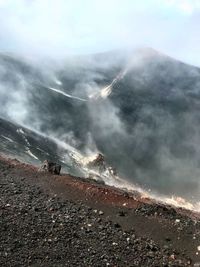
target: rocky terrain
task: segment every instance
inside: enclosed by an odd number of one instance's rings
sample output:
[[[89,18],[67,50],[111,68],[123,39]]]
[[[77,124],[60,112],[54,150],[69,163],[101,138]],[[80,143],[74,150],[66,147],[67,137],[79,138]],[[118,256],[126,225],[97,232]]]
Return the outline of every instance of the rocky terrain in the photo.
[[[143,199],[136,195],[86,179],[79,178],[64,174],[59,176],[46,173],[39,173],[36,167],[5,158],[0,157],[0,266],[113,266],[200,266],[200,215],[185,210],[163,205],[148,199]]]
[[[103,154],[110,165],[117,168],[119,175],[134,183],[162,194],[176,195],[191,201],[191,196],[195,201],[199,201],[199,181],[200,171],[199,167],[200,157],[199,149],[200,129],[199,105],[200,95],[199,87],[200,83],[200,69],[196,67],[181,62],[150,48],[132,50],[112,51],[103,53],[65,58],[58,63],[46,59],[36,62],[18,55],[0,53],[0,149],[5,152],[14,153],[24,161],[41,161],[52,158],[61,161],[70,174],[77,175],[78,170],[71,165],[70,158],[61,158],[61,152],[52,141],[38,136],[35,132],[40,133],[44,136],[53,137],[76,149],[82,153],[89,152]],[[64,155],[70,155],[67,151]]]
[[[117,51],[67,58],[59,63],[49,61],[37,62],[12,54],[0,53],[0,153],[0,249],[0,266],[145,266],[200,266],[200,215],[191,209],[198,207],[199,199],[200,154],[199,145],[200,131],[199,100],[200,68],[185,64],[149,48],[131,51]],[[160,201],[172,196],[182,201],[182,205],[189,203],[190,210],[167,205]],[[157,200],[150,198],[149,193],[153,196],[157,196]],[[44,166],[39,169],[42,161]],[[51,173],[46,172],[48,168]]]

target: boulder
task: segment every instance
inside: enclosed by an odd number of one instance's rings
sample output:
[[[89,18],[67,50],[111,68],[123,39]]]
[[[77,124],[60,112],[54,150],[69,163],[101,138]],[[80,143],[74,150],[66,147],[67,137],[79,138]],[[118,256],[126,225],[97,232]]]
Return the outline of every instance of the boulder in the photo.
[[[42,164],[40,168],[39,169],[40,172],[50,172],[48,173],[59,175],[61,170],[61,165],[50,161],[49,160],[45,160]]]
[[[87,165],[88,167],[93,169],[97,169],[99,172],[100,173],[104,172],[106,170],[106,166],[105,159],[103,155],[99,153],[100,154],[97,154],[96,158],[88,163]]]

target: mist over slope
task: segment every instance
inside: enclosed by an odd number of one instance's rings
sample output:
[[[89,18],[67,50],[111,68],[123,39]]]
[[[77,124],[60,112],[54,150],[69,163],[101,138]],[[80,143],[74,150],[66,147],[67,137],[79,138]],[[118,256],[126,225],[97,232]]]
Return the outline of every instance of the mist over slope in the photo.
[[[142,49],[133,51],[115,51],[109,53],[68,58],[62,62],[56,63],[46,61],[38,63],[29,61],[12,55],[0,55],[0,117],[21,124],[50,136],[58,138],[79,150],[87,155],[101,151],[105,156],[108,162],[116,168],[121,176],[128,180],[161,193],[178,195],[199,200],[200,152],[199,144],[200,136],[200,117],[199,113],[200,89],[200,69],[177,61],[150,49]]]

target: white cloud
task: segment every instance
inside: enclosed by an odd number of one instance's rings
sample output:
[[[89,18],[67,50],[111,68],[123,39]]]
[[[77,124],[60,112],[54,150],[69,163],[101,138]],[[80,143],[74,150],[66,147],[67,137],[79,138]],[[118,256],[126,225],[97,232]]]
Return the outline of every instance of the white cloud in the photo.
[[[200,10],[200,0],[165,0],[165,3],[170,7],[175,8],[180,11],[186,14],[187,15],[191,15],[192,13],[198,11],[196,10]]]
[[[200,60],[197,56],[200,52],[199,41],[198,43],[199,30],[197,26],[200,22],[200,0],[144,0],[138,1],[124,0],[43,0],[0,0],[0,15],[1,19],[0,28],[0,50],[12,51],[27,54],[52,56],[61,58],[70,53],[87,53],[131,46],[150,46],[179,59],[193,64],[200,65]]]

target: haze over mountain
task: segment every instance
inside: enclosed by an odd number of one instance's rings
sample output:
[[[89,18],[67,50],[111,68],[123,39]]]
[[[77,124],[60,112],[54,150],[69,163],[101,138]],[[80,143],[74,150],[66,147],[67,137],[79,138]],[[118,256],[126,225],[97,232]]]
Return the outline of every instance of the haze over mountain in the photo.
[[[53,138],[54,142],[61,141],[78,151],[83,155],[88,156],[100,152],[104,154],[108,163],[117,168],[120,177],[133,183],[162,194],[176,195],[184,197],[190,200],[199,201],[200,151],[199,147],[200,129],[199,105],[200,97],[200,69],[173,59],[150,48],[144,48],[136,50],[116,51],[104,53],[70,57],[58,64],[52,61],[37,63],[15,55],[0,54],[0,117]],[[9,139],[15,139],[15,131],[20,128],[17,124],[10,132],[4,132],[7,123],[1,120],[1,148],[9,145],[9,153],[13,152]],[[24,146],[25,155],[31,160],[43,159],[40,149],[31,150],[31,145],[29,154]],[[57,157],[57,152],[53,156],[55,149],[50,150],[51,157]],[[37,146],[44,141],[38,137]],[[70,164],[66,162],[66,167],[70,172]],[[28,132],[25,137],[29,140]],[[71,160],[67,156],[66,161]],[[15,143],[19,143],[16,138]]]
[[[37,0],[0,0],[0,206],[0,266],[131,266],[200,266],[200,89],[200,37],[199,33],[200,15],[200,0]]]

